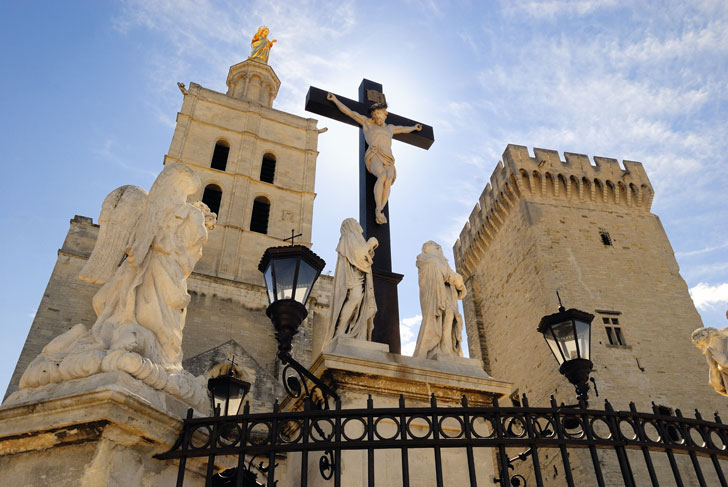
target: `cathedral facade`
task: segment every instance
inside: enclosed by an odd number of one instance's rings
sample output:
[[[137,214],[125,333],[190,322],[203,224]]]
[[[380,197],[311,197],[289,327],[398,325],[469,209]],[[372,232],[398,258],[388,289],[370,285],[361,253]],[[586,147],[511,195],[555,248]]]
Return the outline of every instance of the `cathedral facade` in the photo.
[[[281,83],[272,68],[258,61],[248,60],[230,67],[225,94],[192,83],[187,89],[182,85],[183,100],[168,153],[164,157],[164,164],[179,162],[193,169],[203,183],[200,192],[190,197],[190,201],[203,200],[217,215],[217,224],[204,247],[202,257],[188,281],[188,291],[191,296],[183,338],[184,367],[199,376],[211,366],[233,356],[252,383],[250,398],[253,406],[267,410],[274,399],[285,395],[276,378],[278,371],[274,330],[265,312],[268,303],[262,275],[256,268],[266,248],[286,244],[283,239],[291,236],[291,230],[301,234],[297,242],[310,247],[318,137],[317,121],[277,110],[272,106]],[[5,396],[17,390],[19,380],[28,365],[50,340],[79,323],[89,326],[97,319],[90,303],[99,286],[81,281],[77,276],[93,250],[99,228],[90,217],[74,216],[70,226]],[[308,316],[295,340],[295,352],[302,363],[310,363],[314,329],[323,331],[326,327],[332,278],[321,275],[308,302]]]

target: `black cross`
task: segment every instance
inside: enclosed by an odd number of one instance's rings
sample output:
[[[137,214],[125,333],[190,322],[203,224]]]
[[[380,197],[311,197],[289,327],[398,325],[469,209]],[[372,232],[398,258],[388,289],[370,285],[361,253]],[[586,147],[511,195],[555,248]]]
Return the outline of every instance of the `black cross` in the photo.
[[[233,353],[232,355],[228,355],[228,357],[227,361],[228,361],[231,363],[231,367],[228,373],[228,375],[235,375],[234,372],[235,366],[237,365],[234,359],[235,359],[235,357]]]
[[[374,199],[373,189],[377,178],[367,171],[365,163],[365,155],[367,147],[363,131],[360,126],[359,160],[359,220],[364,232],[365,238],[376,237],[379,243],[374,257],[373,270],[375,297],[378,309],[374,322],[373,340],[379,342],[388,344],[392,353],[400,353],[399,317],[397,291],[397,285],[401,280],[403,275],[392,272],[391,255],[389,203],[384,207],[383,212],[389,223],[377,224],[375,220],[376,203]],[[340,111],[333,102],[327,100],[327,91],[310,86],[306,99],[305,110],[355,126],[359,126],[357,122]],[[359,87],[359,102],[336,95],[339,101],[353,111],[368,117],[368,109],[373,103],[385,101],[381,84],[364,79]],[[422,130],[409,133],[395,134],[394,139],[428,150],[434,141],[433,127],[422,124]],[[389,113],[385,123],[403,126],[412,126],[419,123],[395,114]]]
[[[291,246],[295,245],[294,244],[294,239],[303,235],[301,234],[294,235],[294,229],[291,229],[291,237],[283,239],[283,241],[287,241],[290,240],[291,242]]]

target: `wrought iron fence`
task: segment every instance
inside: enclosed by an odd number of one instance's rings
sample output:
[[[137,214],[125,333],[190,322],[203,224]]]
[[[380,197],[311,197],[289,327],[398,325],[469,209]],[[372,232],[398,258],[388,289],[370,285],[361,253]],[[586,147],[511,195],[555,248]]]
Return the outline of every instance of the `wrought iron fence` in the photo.
[[[366,452],[368,486],[375,486],[375,450],[400,450],[402,486],[410,486],[410,450],[428,449],[434,452],[435,485],[442,486],[445,474],[441,454],[444,449],[463,449],[463,469],[466,463],[470,485],[524,486],[527,478],[539,487],[545,484],[540,457],[546,450],[555,452],[563,469],[565,486],[575,486],[569,450],[589,451],[592,480],[589,485],[605,486],[604,465],[599,453],[610,450],[616,453],[618,467],[624,486],[648,485],[660,486],[654,456],[666,456],[676,485],[722,486],[728,487],[721,463],[728,460],[728,428],[716,413],[712,421],[704,420],[696,409],[694,418],[683,417],[679,409],[672,415],[638,412],[632,403],[629,411],[615,411],[607,400],[603,410],[587,408],[584,403],[574,406],[559,406],[552,397],[550,407],[530,407],[524,395],[521,407],[500,407],[496,399],[492,407],[471,407],[464,396],[459,407],[441,407],[433,396],[428,407],[408,407],[400,396],[399,407],[375,408],[371,397],[364,409],[342,409],[338,399],[332,409],[316,409],[307,399],[303,411],[281,412],[277,403],[271,413],[251,413],[247,405],[242,415],[226,417],[194,418],[189,413],[178,441],[170,451],[156,456],[161,459],[180,459],[177,487],[183,487],[187,458],[207,456],[207,485],[256,486],[265,484],[272,487],[276,484],[276,457],[300,451],[300,486],[308,486],[310,455],[319,455],[319,473],[338,487],[342,486],[342,452],[357,450]],[[487,447],[494,451],[496,478],[478,479],[473,451]],[[238,466],[221,473],[214,473],[215,458],[221,456],[235,456]],[[640,459],[640,472],[646,471],[645,480],[635,484],[634,459]],[[706,465],[711,466],[708,478],[704,469]],[[689,458],[690,462],[681,462],[678,458]],[[508,451],[518,453],[509,457]]]

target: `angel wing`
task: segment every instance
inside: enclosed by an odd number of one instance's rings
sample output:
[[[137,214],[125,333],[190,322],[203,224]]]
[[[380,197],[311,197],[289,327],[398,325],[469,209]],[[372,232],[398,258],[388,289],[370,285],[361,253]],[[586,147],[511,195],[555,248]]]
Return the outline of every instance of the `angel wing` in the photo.
[[[79,278],[87,282],[102,284],[109,280],[120,263],[129,245],[129,239],[145,206],[148,196],[147,191],[137,186],[125,185],[114,190],[104,199],[99,219],[100,229],[98,237],[91,256],[79,274]]]

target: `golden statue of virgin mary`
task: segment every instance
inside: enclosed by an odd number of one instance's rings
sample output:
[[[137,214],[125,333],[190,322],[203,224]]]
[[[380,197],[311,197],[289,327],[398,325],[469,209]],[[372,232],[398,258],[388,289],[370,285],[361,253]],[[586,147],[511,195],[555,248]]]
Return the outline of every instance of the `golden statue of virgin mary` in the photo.
[[[267,37],[269,33],[269,29],[264,26],[258,27],[258,29],[251,42],[251,53],[248,59],[253,59],[267,64],[271,47],[272,47],[276,40],[269,41]]]

